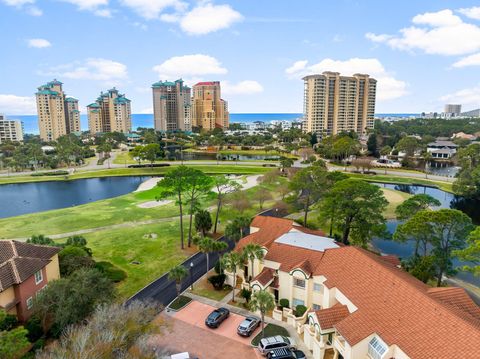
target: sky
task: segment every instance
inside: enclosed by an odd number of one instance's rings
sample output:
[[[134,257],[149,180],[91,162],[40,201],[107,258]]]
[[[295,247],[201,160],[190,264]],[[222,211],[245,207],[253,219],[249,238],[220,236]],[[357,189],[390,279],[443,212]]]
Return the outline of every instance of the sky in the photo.
[[[297,0],[237,0],[0,0],[0,112],[9,115],[36,114],[34,93],[37,87],[55,78],[64,83],[64,91],[70,96],[78,98],[82,112],[103,91],[115,86],[132,101],[132,113],[152,113],[151,84],[159,80],[175,80],[182,77],[189,86],[201,80],[221,81],[223,98],[228,101],[230,113],[299,113],[303,111],[303,76],[328,70],[350,75],[359,72],[369,74],[378,80],[376,113],[416,113],[442,110],[444,103],[461,103],[464,111],[480,107],[480,7],[478,1],[445,0],[399,1],[369,0]]]

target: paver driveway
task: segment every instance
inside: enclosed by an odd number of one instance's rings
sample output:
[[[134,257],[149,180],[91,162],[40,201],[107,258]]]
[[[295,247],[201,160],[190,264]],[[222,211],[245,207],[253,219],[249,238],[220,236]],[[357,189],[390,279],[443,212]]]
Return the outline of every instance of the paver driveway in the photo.
[[[218,335],[232,339],[246,345],[250,346],[251,341],[260,331],[260,327],[256,329],[250,338],[241,337],[237,333],[237,327],[246,317],[231,312],[230,315],[218,328],[214,329],[207,328],[205,324],[205,319],[215,308],[209,305],[195,301],[192,302],[174,315],[175,318],[201,328],[212,332]]]

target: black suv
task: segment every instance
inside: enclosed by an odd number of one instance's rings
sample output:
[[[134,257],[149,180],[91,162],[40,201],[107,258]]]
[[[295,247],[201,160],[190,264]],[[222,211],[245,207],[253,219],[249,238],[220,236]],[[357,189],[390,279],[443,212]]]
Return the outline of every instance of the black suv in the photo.
[[[266,359],[304,359],[306,358],[305,353],[299,350],[294,350],[287,348],[278,348],[280,349],[275,349],[268,353],[266,357],[268,358]]]
[[[206,318],[205,323],[208,327],[213,328],[218,328],[221,323],[226,319],[227,319],[230,313],[228,309],[223,307],[216,309],[210,313],[208,317]]]

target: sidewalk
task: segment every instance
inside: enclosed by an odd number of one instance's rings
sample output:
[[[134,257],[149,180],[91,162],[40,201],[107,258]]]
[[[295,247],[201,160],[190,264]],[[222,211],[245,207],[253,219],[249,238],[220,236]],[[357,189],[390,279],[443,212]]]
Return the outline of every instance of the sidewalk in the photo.
[[[246,309],[245,309],[230,305],[224,302],[225,299],[231,297],[231,293],[228,295],[220,302],[196,295],[187,291],[182,294],[197,301],[211,306],[216,308],[221,307],[225,307],[233,313],[244,316],[248,316],[254,314]],[[293,338],[297,344],[297,349],[302,350],[306,354],[307,358],[314,358],[304,343],[297,332],[296,329],[282,321],[279,321],[267,316],[265,318],[265,322],[281,326],[288,330],[289,336]]]

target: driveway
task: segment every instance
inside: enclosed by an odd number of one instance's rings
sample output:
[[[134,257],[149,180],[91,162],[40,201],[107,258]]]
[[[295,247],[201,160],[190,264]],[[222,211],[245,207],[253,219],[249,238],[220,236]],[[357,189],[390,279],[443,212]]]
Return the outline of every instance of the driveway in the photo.
[[[220,328],[211,329],[207,327],[204,322],[206,317],[216,308],[209,305],[195,301],[192,302],[174,315],[174,318],[216,334],[236,341],[245,345],[250,346],[251,341],[260,331],[260,327],[256,329],[249,339],[247,338],[239,336],[236,331],[238,326],[245,318],[245,317],[231,312],[228,319],[225,320],[219,327]]]

